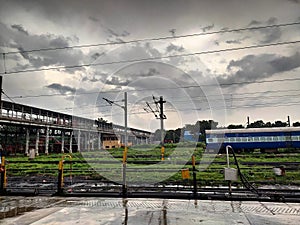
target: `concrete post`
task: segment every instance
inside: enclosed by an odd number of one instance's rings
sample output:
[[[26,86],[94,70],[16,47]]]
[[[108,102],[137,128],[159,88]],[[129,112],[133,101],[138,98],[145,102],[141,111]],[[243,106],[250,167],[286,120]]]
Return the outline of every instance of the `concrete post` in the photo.
[[[69,149],[69,153],[72,153],[72,146],[73,142],[72,144],[73,138],[73,133],[71,130],[70,137],[70,142],[69,140],[70,145]]]
[[[84,150],[87,151],[88,147],[88,139],[86,131],[84,134]]]
[[[46,133],[45,148],[45,154],[48,155],[49,153],[49,127],[48,125],[46,129]]]
[[[91,136],[90,132],[88,132],[87,137],[87,150],[90,151],[91,149]]]
[[[102,133],[98,132],[98,150],[101,150],[101,143],[102,145],[101,140],[101,134]]]
[[[61,153],[64,153],[64,148],[65,140],[64,131],[62,131],[61,136]]]
[[[95,149],[94,148],[94,144],[95,140],[94,133],[92,134],[91,145],[91,150],[94,151]]]
[[[82,131],[78,130],[77,142],[78,150],[76,151],[80,152],[81,150],[81,139],[80,141],[81,136],[81,132]]]
[[[28,156],[29,154],[29,140],[30,142],[29,137],[30,139],[29,134],[29,130],[30,129],[26,128],[26,135],[25,150],[25,155]]]
[[[35,148],[35,155],[38,156],[39,154],[38,147],[39,149],[39,129],[37,129],[36,139]]]

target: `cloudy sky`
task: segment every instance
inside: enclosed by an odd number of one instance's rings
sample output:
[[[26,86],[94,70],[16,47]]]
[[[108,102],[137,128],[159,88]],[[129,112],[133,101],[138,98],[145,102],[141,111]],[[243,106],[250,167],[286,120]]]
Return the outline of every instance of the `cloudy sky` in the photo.
[[[277,120],[286,121],[289,114],[292,122],[300,121],[300,12],[300,0],[244,0],[179,1],[173,0],[155,1],[128,0],[92,1],[34,1],[0,0],[0,49],[1,55],[0,72],[3,76],[3,88],[6,95],[3,99],[90,118],[102,118],[119,124],[123,124],[123,112],[120,107],[108,105],[102,98],[110,99],[121,105],[125,90],[128,96],[129,126],[153,131],[159,127],[159,122],[152,113],[144,110],[147,101],[155,112],[154,96],[157,100],[161,95],[167,101],[164,106],[167,119],[165,123],[167,129],[182,127],[186,124],[205,119],[213,119],[222,125],[237,124],[245,124],[248,115],[251,121],[261,120],[273,122]]]

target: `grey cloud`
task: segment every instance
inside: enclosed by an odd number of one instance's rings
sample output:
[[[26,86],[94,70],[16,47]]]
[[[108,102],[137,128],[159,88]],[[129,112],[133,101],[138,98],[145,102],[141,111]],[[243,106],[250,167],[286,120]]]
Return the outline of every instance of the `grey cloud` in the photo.
[[[98,52],[94,53],[91,55],[91,57],[94,61],[95,60],[99,58],[101,56],[105,55],[105,52],[100,53]]]
[[[286,56],[279,57],[271,61],[270,63],[276,71],[281,72],[288,71],[294,69],[298,67],[300,67],[300,53],[298,52],[295,53],[295,54],[289,57],[284,57]]]
[[[300,3],[300,1],[298,0],[287,0],[293,3]]]
[[[239,40],[229,40],[225,42],[228,44],[241,44],[241,41]]]
[[[17,24],[13,24],[15,25],[11,25],[11,28],[18,30],[18,31],[23,33],[27,35],[29,35],[29,33],[21,26],[23,25]]]
[[[55,48],[64,47],[68,47],[69,45],[68,39],[64,37],[60,36],[57,37],[53,35],[46,35],[45,39],[48,39],[49,41],[49,45],[52,47],[57,47]]]
[[[107,78],[103,77],[102,82],[108,85],[113,85],[121,87],[122,86],[130,86],[130,84],[134,81],[138,80],[139,78],[155,76],[160,74],[160,72],[155,68],[140,68],[136,67],[136,70],[140,70],[138,72],[134,71],[125,71],[127,72],[123,74],[121,71],[120,73],[110,77],[106,79]]]
[[[261,38],[260,42],[265,44],[267,43],[270,43],[280,39],[282,35],[282,32],[280,28],[278,27],[274,27],[272,28],[268,28],[256,30],[255,32],[260,33],[258,34],[262,35],[262,40]],[[276,17],[271,17],[266,21],[261,21],[253,20],[249,23],[248,27],[255,26],[260,26],[264,24],[269,25],[277,24],[278,20]]]
[[[261,25],[263,23],[261,22],[256,20],[252,20],[248,25],[248,27]]]
[[[136,79],[138,77],[149,77],[153,76],[158,75],[161,73],[156,69],[158,68],[148,68],[145,70],[146,69],[142,69],[137,73],[131,73],[130,76],[132,79]]]
[[[202,31],[205,32],[210,30],[214,28],[214,24],[210,25],[209,25],[202,28]]]
[[[122,38],[129,36],[131,34],[127,31],[117,32],[109,28],[106,28],[109,36],[109,38],[107,38],[108,43],[109,42],[113,42],[112,43],[116,42],[120,43],[125,42]]]
[[[292,70],[296,68],[300,67],[300,56],[299,51],[293,55],[287,57],[285,56],[280,56],[273,54],[251,55],[246,56],[240,60],[235,60],[237,61],[232,60],[227,67],[228,71],[238,70],[230,75],[226,77],[219,77],[218,79],[220,83],[226,83],[224,84],[230,83],[255,81],[270,77],[279,72],[284,72]]]
[[[71,86],[62,85],[58,83],[53,83],[51,84],[46,86],[46,88],[48,88],[56,91],[62,94],[70,93],[74,94],[76,92],[76,88],[70,87]]]
[[[117,32],[109,28],[107,30],[111,37],[114,37],[112,36],[117,37],[126,37],[130,35],[130,34],[129,32],[125,30],[121,32]]]
[[[226,41],[227,44],[241,44],[242,42],[243,41],[250,38],[248,37],[250,36],[246,36],[242,38],[240,38],[229,40]]]
[[[272,17],[268,19],[267,22],[268,25],[272,25],[278,22],[278,19],[276,17]]]
[[[92,21],[94,22],[98,22],[99,20],[96,18],[92,16],[87,17]]]
[[[253,26],[257,26],[265,24],[270,25],[272,25],[278,22],[278,19],[275,17],[270,17],[267,21],[263,21],[253,20],[248,24],[248,27]]]
[[[105,84],[119,86],[127,86],[131,81],[128,79],[123,79],[119,77],[115,76],[110,77],[112,78],[106,80]]]
[[[42,51],[26,52],[26,50],[38,49],[42,49],[51,47],[56,48],[65,47],[69,46],[69,42],[74,39],[70,37],[59,36],[51,34],[44,34],[38,35],[32,34],[26,31],[22,26],[16,25],[12,26],[11,28],[4,24],[0,22],[0,46],[7,47],[20,51],[20,56],[22,56],[25,61],[21,59],[15,64],[19,65],[17,67],[8,65],[8,70],[18,70],[21,68],[39,68],[45,66],[53,66],[60,65],[64,66],[77,65],[81,62],[84,56],[81,50],[75,49],[68,49],[48,51]],[[12,53],[7,57],[15,57]],[[74,72],[74,70],[67,70],[70,72]],[[24,37],[24,32],[27,34]]]
[[[174,35],[175,37],[176,29],[175,28],[171,29],[169,31],[173,37]]]
[[[280,39],[282,35],[282,33],[281,29],[277,27],[278,28],[273,28],[263,29],[259,32],[263,34],[263,40],[261,40],[261,43],[270,43]]]
[[[183,52],[184,50],[185,49],[181,46],[178,46],[171,43],[171,44],[167,46],[166,50],[168,51],[166,52],[173,52],[171,51],[179,52]]]

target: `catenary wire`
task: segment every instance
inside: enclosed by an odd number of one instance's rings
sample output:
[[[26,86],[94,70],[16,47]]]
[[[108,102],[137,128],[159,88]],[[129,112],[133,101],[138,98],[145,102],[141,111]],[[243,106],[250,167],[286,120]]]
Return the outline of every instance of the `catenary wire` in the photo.
[[[300,40],[296,40],[294,41],[290,41],[273,43],[256,45],[252,45],[240,47],[230,48],[225,48],[216,50],[212,50],[190,53],[180,54],[163,56],[153,57],[140,58],[128,60],[124,60],[114,61],[99,63],[91,63],[78,65],[62,66],[50,67],[46,68],[34,69],[29,69],[13,71],[5,71],[0,73],[0,75],[13,74],[32,72],[37,72],[54,70],[63,69],[73,69],[87,67],[97,66],[110,65],[128,63],[132,63],[148,61],[165,59],[183,57],[188,57],[197,55],[201,55],[226,52],[233,51],[262,48],[274,46],[288,45],[293,44],[299,44]]]
[[[98,46],[114,45],[127,44],[141,42],[157,41],[161,40],[176,39],[189,37],[202,36],[214,34],[227,33],[244,31],[251,30],[256,30],[272,28],[284,27],[289,26],[300,25],[300,22],[293,22],[291,23],[287,23],[277,24],[262,26],[249,27],[233,29],[221,29],[223,30],[205,32],[189,34],[181,35],[167,36],[163,37],[151,38],[138,39],[126,41],[108,42],[104,43],[90,44],[83,45],[65,46],[62,47],[44,48],[27,50],[17,51],[4,52],[0,53],[1,54],[7,54],[26,53],[42,51],[48,51],[61,50],[68,49],[81,48],[100,47]]]

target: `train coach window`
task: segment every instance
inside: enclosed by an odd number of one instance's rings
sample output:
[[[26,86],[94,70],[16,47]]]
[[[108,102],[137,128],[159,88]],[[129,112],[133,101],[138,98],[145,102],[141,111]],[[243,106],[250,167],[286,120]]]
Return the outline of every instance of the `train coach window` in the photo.
[[[260,141],[265,141],[266,138],[264,137],[260,137]]]
[[[241,142],[241,138],[239,137],[237,137],[236,140],[236,142]]]
[[[235,138],[234,137],[230,137],[229,140],[231,142],[235,142]]]
[[[266,137],[266,141],[272,141],[272,137]]]
[[[259,141],[259,137],[254,137],[254,139],[253,137],[254,141]]]
[[[274,136],[273,139],[273,141],[278,141],[278,137]]]
[[[225,139],[223,138],[217,138],[217,142],[219,143],[223,143]]]
[[[248,142],[252,142],[253,140],[253,138],[252,137],[248,137]]]
[[[283,141],[285,141],[285,137],[284,136],[280,136],[278,139],[278,140]]]
[[[296,141],[300,140],[299,137],[300,136],[292,136],[292,140],[295,141]]]
[[[242,140],[242,142],[247,142],[248,139],[245,137],[243,137]]]
[[[213,142],[213,138],[208,138],[207,141],[208,143],[212,143]]]
[[[292,140],[291,136],[285,136],[285,140],[287,141],[291,141]]]

